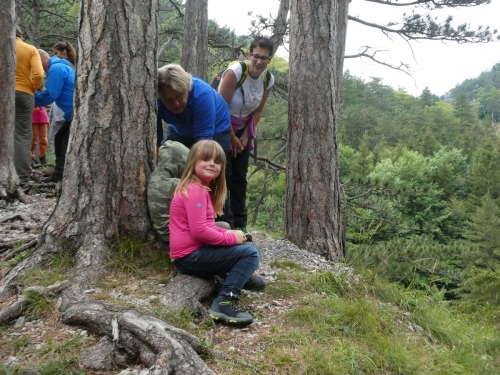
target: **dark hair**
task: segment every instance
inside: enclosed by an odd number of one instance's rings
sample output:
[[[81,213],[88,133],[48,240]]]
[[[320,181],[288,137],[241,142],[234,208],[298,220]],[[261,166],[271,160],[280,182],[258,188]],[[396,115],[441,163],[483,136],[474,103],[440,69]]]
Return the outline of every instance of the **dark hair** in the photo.
[[[262,48],[267,49],[269,50],[270,58],[273,54],[274,50],[274,43],[269,39],[265,37],[259,36],[254,39],[250,45],[250,53],[252,53],[254,48],[258,47]]]
[[[65,50],[68,57],[68,59],[75,67],[77,61],[76,56],[76,52],[73,46],[68,42],[58,42],[51,48],[61,51]]]
[[[16,26],[16,37],[18,37],[22,38],[23,36],[22,30],[21,30],[19,26]]]

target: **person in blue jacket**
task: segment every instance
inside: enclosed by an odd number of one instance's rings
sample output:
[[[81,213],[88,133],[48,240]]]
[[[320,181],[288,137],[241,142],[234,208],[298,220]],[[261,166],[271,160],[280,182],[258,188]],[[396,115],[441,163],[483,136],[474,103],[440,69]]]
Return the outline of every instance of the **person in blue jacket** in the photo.
[[[227,105],[222,97],[208,84],[202,80],[186,72],[179,64],[168,64],[158,69],[158,104],[157,127],[158,134],[157,141],[158,148],[163,143],[163,121],[168,124],[166,139],[180,142],[189,148],[197,141],[205,139],[213,139],[221,145],[224,151],[230,151],[230,115]]]
[[[35,100],[35,106],[45,106],[55,102],[60,109],[64,112],[64,123],[55,136],[55,149],[56,165],[54,173],[50,177],[40,180],[43,182],[56,182],[62,180],[64,170],[65,156],[68,144],[69,134],[73,113],[73,100],[74,90],[75,72],[67,61],[56,56],[50,57],[46,51],[42,50],[38,50],[42,61],[43,68],[47,74],[45,85],[45,90],[36,92],[34,96]]]
[[[226,155],[226,181],[230,181],[231,173],[229,160],[231,151],[231,117],[227,104],[220,94],[215,91],[210,85],[201,79],[186,72],[179,64],[168,64],[158,69],[158,103],[157,126],[157,144],[159,148],[164,141],[163,132],[163,121],[168,125],[165,140],[177,141],[189,148],[199,140],[213,140],[220,144]],[[232,216],[228,203],[224,208],[224,218],[232,227]]]

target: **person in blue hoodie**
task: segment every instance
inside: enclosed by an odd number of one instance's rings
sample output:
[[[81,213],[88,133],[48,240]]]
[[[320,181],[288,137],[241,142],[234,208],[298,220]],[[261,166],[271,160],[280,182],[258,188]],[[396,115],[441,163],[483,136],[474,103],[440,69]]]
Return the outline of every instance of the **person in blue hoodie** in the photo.
[[[201,140],[214,140],[221,146],[226,155],[226,161],[230,160],[231,148],[231,119],[228,107],[224,99],[209,84],[185,71],[179,64],[168,64],[158,69],[158,92],[157,133],[157,148],[163,144],[163,121],[168,125],[165,140],[180,142],[189,149],[197,142]],[[224,216],[217,218],[227,222],[232,226],[232,214],[230,208],[229,199],[224,206]],[[226,163],[226,180],[229,185],[231,176],[231,163]]]
[[[214,140],[220,144],[225,152],[230,153],[230,115],[227,105],[224,100],[209,84],[185,71],[179,64],[168,64],[158,69],[158,103],[157,126],[157,146],[160,147],[163,142],[163,121],[169,125],[167,130],[166,139],[179,142],[190,148],[196,142],[200,140]]]
[[[74,90],[75,72],[71,67],[67,60],[54,56],[50,57],[46,51],[42,50],[38,50],[42,61],[42,65],[44,70],[47,74],[45,85],[45,90],[36,92],[34,96],[35,100],[35,106],[45,106],[55,102],[60,109],[64,112],[64,123],[55,136],[55,149],[56,165],[54,173],[50,177],[40,180],[45,183],[61,181],[63,176],[65,160],[65,156],[68,144],[69,134],[73,113],[73,100]]]

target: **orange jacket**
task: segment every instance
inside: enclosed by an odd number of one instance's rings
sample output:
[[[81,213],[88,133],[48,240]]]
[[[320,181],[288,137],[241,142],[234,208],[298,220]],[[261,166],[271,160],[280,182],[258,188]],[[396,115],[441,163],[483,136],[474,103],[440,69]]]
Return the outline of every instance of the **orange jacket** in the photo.
[[[24,92],[33,95],[39,88],[44,76],[44,72],[39,54],[35,47],[24,42],[18,37],[16,37],[16,71],[15,90]]]

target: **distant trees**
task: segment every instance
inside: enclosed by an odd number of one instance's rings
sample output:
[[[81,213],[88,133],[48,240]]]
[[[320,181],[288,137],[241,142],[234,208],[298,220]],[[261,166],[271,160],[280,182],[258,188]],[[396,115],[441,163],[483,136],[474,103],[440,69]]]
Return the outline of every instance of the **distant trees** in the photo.
[[[77,25],[78,19],[78,0],[39,0],[35,1],[27,0],[16,0],[16,17],[18,24],[22,29],[26,39],[32,44],[39,48],[45,49],[50,51],[52,46],[58,41],[65,40],[69,41],[75,45],[78,31]]]
[[[491,86],[489,87],[480,89],[478,95],[478,100],[479,104],[478,108],[479,118],[490,118],[492,122],[500,122],[500,89]]]

